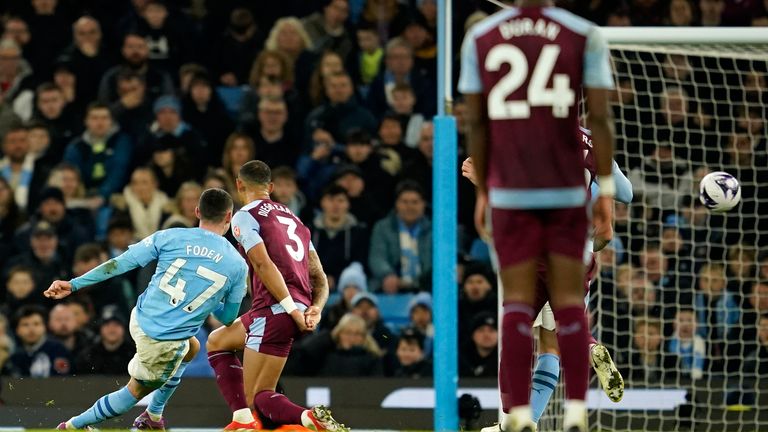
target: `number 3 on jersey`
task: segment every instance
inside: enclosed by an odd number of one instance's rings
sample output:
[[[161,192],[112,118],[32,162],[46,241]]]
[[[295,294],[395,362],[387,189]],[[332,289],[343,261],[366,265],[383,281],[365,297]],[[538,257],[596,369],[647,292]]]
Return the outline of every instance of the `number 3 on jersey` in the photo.
[[[492,47],[485,60],[485,67],[488,71],[495,72],[499,70],[503,64],[510,64],[510,71],[496,83],[489,93],[488,100],[488,112],[490,120],[526,119],[530,117],[530,107],[543,106],[551,106],[553,118],[567,118],[570,109],[576,102],[574,90],[570,86],[570,77],[564,73],[551,75],[560,52],[560,46],[553,44],[548,44],[543,47],[530,78],[527,89],[527,100],[506,101],[507,97],[521,87],[528,76],[529,65],[524,53],[516,46],[508,44],[503,44]],[[552,76],[552,88],[546,88]]]
[[[301,262],[304,258],[305,252],[303,243],[300,237],[296,233],[297,224],[292,218],[277,216],[277,219],[279,223],[287,226],[287,234],[290,240],[296,244],[294,245],[285,245],[286,249],[291,257],[296,261]]]
[[[187,260],[178,258],[167,269],[160,281],[159,288],[170,296],[170,304],[174,306],[178,306],[180,302],[184,301],[186,297],[185,287],[187,282],[179,276],[175,284],[169,283],[176,275],[181,268],[186,264]],[[215,294],[222,289],[227,281],[227,277],[207,268],[199,265],[195,274],[205,279],[209,280],[213,283],[204,291],[183,308],[184,312],[192,313]]]

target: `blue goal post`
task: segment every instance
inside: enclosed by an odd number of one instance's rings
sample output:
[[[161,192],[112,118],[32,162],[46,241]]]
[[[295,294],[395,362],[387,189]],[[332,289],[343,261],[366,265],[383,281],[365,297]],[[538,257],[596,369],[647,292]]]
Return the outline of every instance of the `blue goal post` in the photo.
[[[451,115],[452,89],[451,7],[451,0],[437,0],[438,13],[437,22],[438,43],[437,47],[438,67],[437,100],[438,114],[434,119],[433,194],[433,262],[432,269],[434,308],[433,320],[435,329],[434,344],[434,380],[435,394],[434,431],[459,431],[458,404],[458,285],[456,280],[457,244],[457,188],[458,172],[457,131],[455,118]]]

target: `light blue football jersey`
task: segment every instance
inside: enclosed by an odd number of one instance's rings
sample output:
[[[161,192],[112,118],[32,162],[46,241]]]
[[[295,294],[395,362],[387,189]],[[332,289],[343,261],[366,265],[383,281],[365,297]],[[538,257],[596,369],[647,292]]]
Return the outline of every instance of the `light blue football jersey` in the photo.
[[[103,264],[87,274],[72,281],[74,288],[80,288],[157,260],[157,268],[147,288],[140,296],[137,303],[137,320],[142,330],[149,336],[158,340],[177,340],[186,339],[195,335],[208,316],[225,303],[240,304],[247,290],[247,266],[241,255],[224,237],[200,228],[174,228],[157,232],[132,246],[122,255]]]

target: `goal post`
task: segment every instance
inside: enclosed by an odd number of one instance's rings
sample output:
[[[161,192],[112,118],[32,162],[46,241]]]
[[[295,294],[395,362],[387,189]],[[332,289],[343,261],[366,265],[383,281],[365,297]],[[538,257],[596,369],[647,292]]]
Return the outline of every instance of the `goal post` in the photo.
[[[595,391],[590,392],[591,424],[594,430],[647,430],[743,431],[768,430],[768,399],[768,377],[762,364],[768,363],[768,320],[760,316],[768,312],[760,284],[768,278],[768,260],[761,253],[768,245],[768,64],[768,30],[756,28],[627,28],[602,28],[611,51],[617,90],[611,100],[615,119],[617,161],[633,183],[636,198],[629,207],[617,205],[615,242],[599,255],[600,271],[592,287],[591,316],[595,336],[609,347],[620,370],[626,375],[626,399],[614,405]],[[742,203],[727,214],[712,214],[698,203],[698,182],[710,171],[728,171],[742,183]],[[593,378],[592,389],[600,389]],[[551,418],[561,413],[550,410]]]

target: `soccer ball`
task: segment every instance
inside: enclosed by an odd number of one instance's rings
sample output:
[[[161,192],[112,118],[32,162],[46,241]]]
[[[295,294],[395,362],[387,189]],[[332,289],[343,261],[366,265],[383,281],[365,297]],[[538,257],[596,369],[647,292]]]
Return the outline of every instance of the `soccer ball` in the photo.
[[[706,175],[700,182],[700,193],[699,197],[702,204],[713,212],[725,212],[733,208],[740,202],[741,196],[741,191],[739,181],[733,176],[725,172],[713,172]]]

